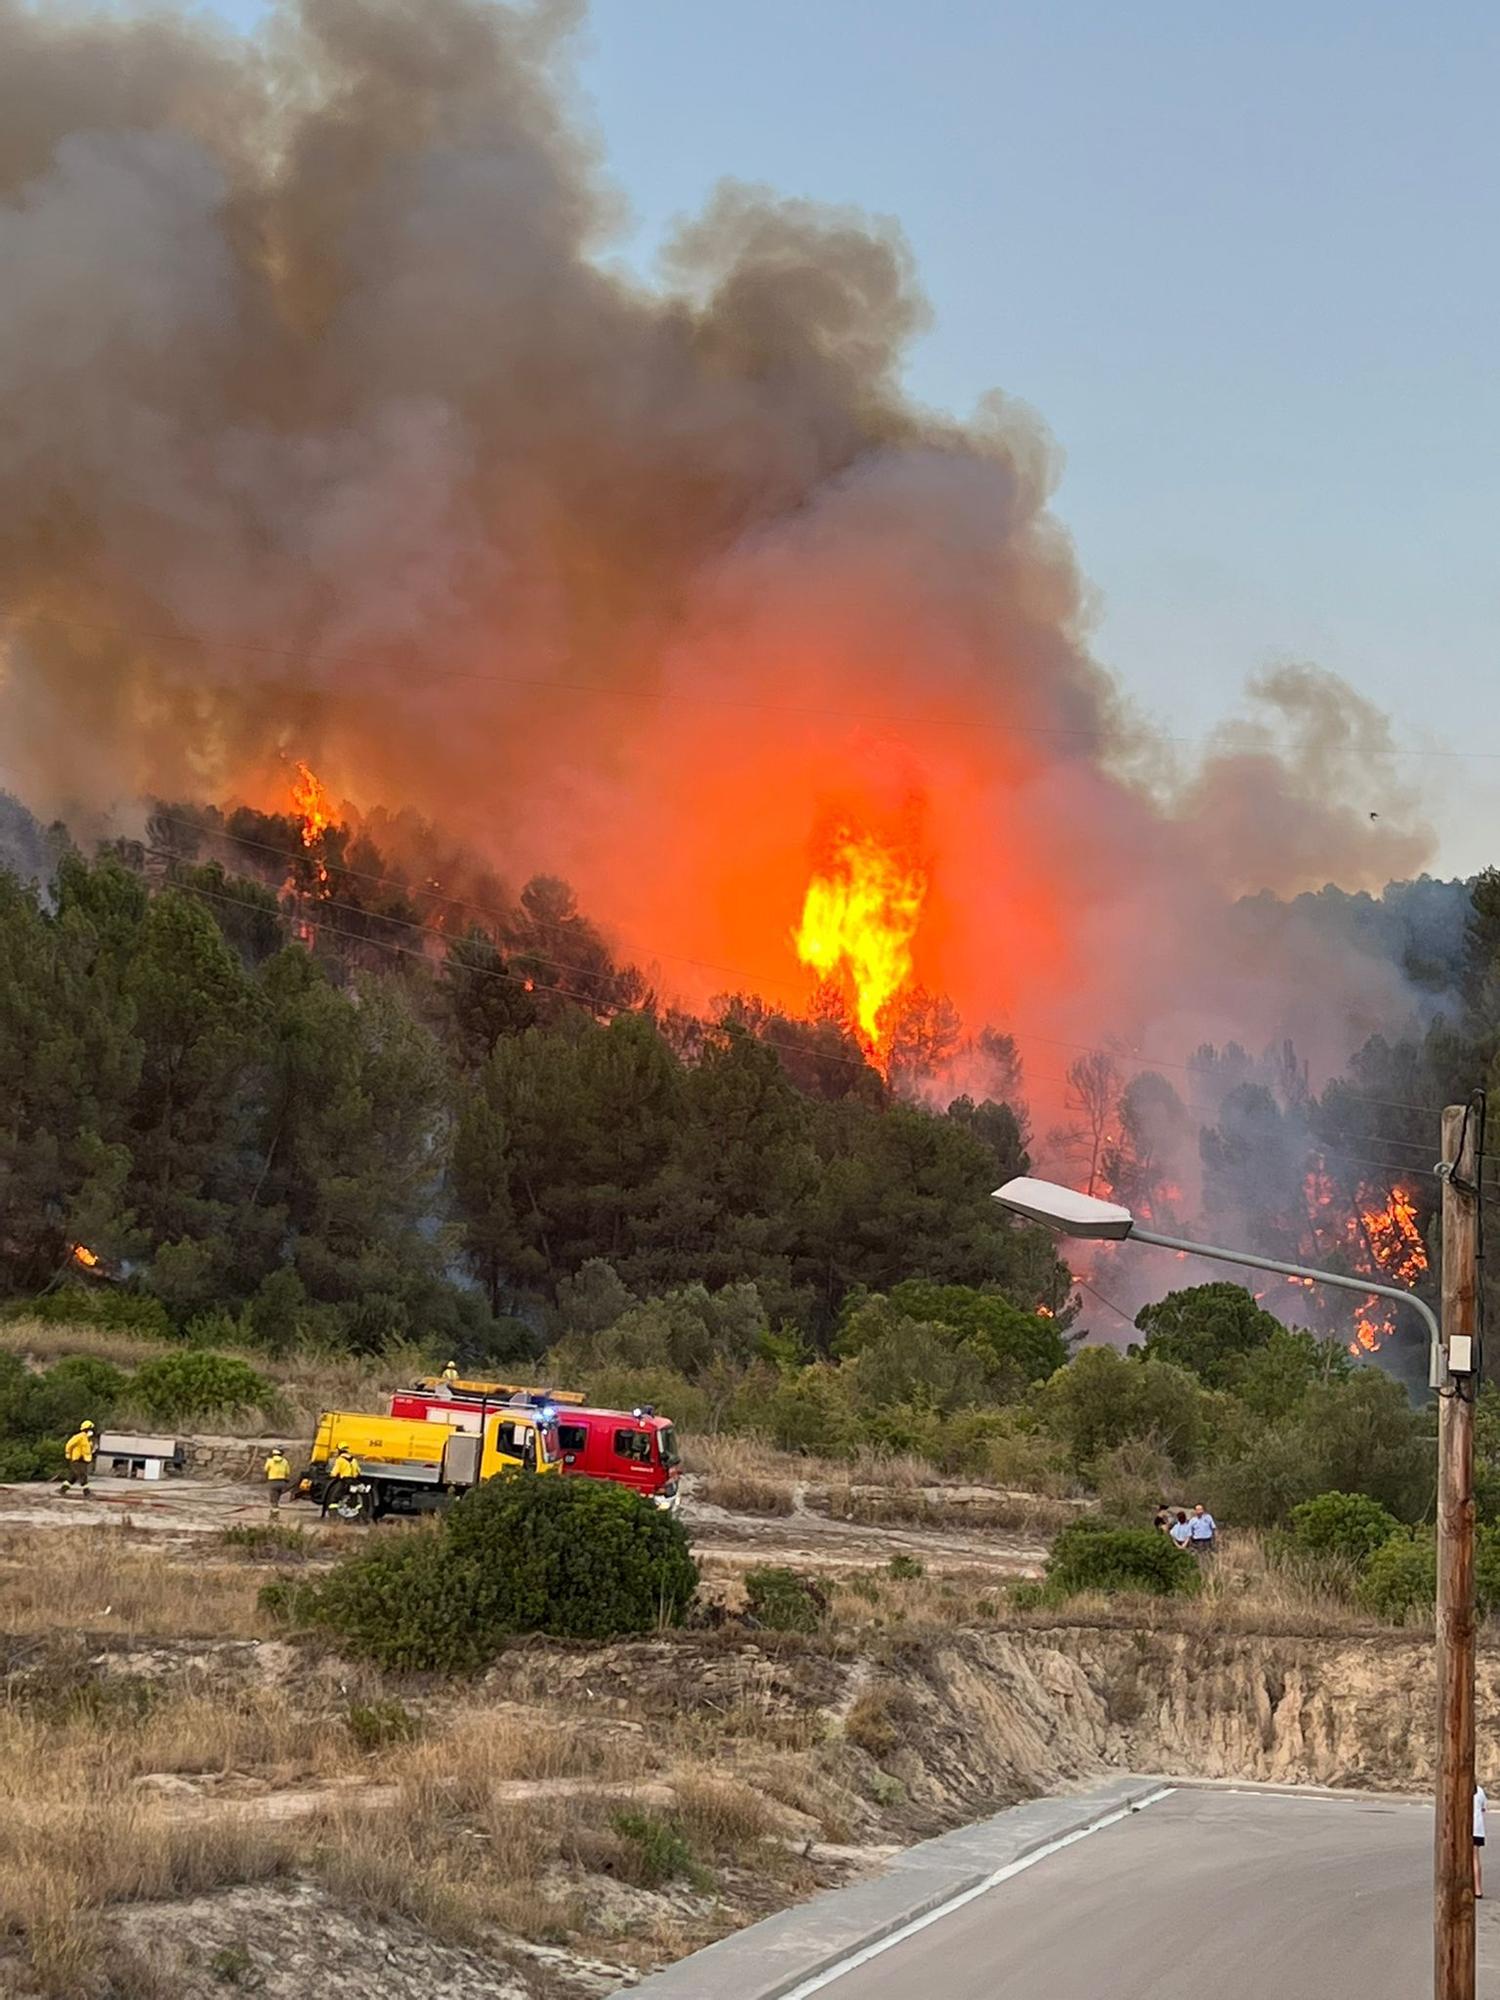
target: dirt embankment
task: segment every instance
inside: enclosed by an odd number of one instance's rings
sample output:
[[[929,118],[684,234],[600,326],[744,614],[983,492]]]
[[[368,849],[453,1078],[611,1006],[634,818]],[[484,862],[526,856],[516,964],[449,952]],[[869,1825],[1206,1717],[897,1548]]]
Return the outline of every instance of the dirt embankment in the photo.
[[[963,1633],[869,1676],[862,1700],[887,1709],[900,1745],[888,1762],[916,1796],[963,1799],[977,1786],[1003,1796],[1050,1790],[1110,1767],[1206,1778],[1318,1784],[1366,1789],[1421,1789],[1432,1781],[1434,1763],[1432,1650],[1426,1642],[1268,1638],[1064,1627],[1011,1633]],[[1480,1666],[1479,1709],[1482,1740],[1500,1723],[1500,1669],[1488,1659]]]
[[[852,1817],[863,1840],[910,1836],[1117,1769],[1211,1778],[1397,1790],[1426,1788],[1434,1772],[1432,1651],[1425,1639],[1214,1636],[1061,1625],[1047,1628],[952,1632],[936,1638],[890,1638],[874,1653],[843,1657],[771,1647],[710,1648],[695,1662],[683,1642],[645,1642],[586,1656],[518,1652],[494,1671],[490,1686],[509,1700],[572,1699],[596,1715],[699,1716],[705,1730],[722,1729],[724,1756],[743,1775],[752,1775],[756,1745],[735,1740],[743,1718],[755,1717],[757,1737],[777,1722],[788,1739],[804,1724],[820,1729],[827,1755],[812,1762],[862,1796]],[[1500,1661],[1487,1657],[1479,1667],[1480,1741],[1500,1727]],[[897,1782],[900,1791],[867,1782],[872,1765]],[[816,1816],[821,1804],[811,1793],[801,1803]]]
[[[587,1649],[535,1642],[509,1650],[477,1684],[383,1682],[314,1646],[258,1638],[185,1640],[81,1633],[68,1660],[52,1659],[46,1635],[12,1640],[4,1690],[15,1752],[44,1760],[49,1778],[10,1804],[12,1943],[0,1943],[0,1996],[208,2000],[226,1984],[252,1986],[268,2000],[297,2000],[312,1966],[355,1978],[361,1951],[375,1963],[384,2000],[466,1993],[484,2000],[590,2000],[785,1903],[877,1869],[895,1847],[1040,1793],[1064,1790],[1113,1770],[1400,1790],[1428,1785],[1433,1768],[1431,1646],[1396,1635],[1298,1637],[1120,1628],[1084,1622],[832,1634],[806,1640],[723,1627]],[[99,1882],[65,1925],[48,1918],[57,1854],[57,1759],[70,1744],[85,1768]],[[697,1865],[642,1874],[631,1829],[681,1836]],[[1500,1723],[1500,1662],[1480,1666],[1481,1741]],[[369,1730],[391,1731],[383,1747],[359,1747]]]

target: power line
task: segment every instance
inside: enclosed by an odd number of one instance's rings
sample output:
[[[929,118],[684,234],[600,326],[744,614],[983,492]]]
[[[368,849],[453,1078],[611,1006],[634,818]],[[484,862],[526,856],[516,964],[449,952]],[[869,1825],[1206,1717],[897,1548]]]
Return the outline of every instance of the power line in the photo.
[[[1133,1330],[1137,1330],[1134,1319],[1099,1290],[1091,1281],[1076,1273],[1069,1273],[1073,1283],[1091,1294]]]

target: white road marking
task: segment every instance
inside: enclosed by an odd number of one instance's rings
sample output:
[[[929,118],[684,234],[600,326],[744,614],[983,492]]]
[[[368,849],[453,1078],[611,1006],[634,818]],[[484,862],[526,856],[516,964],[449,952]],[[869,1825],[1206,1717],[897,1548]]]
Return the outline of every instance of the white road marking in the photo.
[[[1166,1786],[1141,1800],[1111,1812],[1085,1826],[1045,1844],[1001,1868],[968,1889],[807,1980],[783,1996],[783,2000],[805,2000],[918,1933],[1052,1855],[1174,1794],[1178,1787]]]

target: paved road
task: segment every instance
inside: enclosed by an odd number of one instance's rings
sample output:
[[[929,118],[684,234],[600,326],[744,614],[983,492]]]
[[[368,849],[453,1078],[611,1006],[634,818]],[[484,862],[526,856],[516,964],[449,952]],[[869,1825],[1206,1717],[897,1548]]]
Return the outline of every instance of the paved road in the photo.
[[[820,1989],[831,2000],[911,2000],[914,1995],[941,1994],[943,2000],[1415,2000],[1430,1987],[1431,1813],[1422,1806],[1391,1801],[1184,1790],[1064,1849]],[[1480,1995],[1500,2000],[1500,1865],[1494,1865],[1493,1897],[1480,1905]]]

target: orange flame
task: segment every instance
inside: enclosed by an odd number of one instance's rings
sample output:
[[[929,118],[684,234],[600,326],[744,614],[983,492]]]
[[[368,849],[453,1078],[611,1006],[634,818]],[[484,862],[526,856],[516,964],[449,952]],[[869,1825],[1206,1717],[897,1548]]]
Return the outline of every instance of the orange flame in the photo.
[[[799,960],[837,987],[850,1003],[863,1046],[877,1059],[890,1033],[890,1008],[912,977],[912,948],[928,890],[927,868],[916,855],[843,822],[832,837],[827,858],[807,886],[800,922],[792,938]]]
[[[100,1263],[99,1255],[81,1243],[73,1245],[71,1254],[75,1262],[83,1268],[89,1270],[95,1269]]]
[[[299,761],[290,789],[293,806],[301,820],[301,839],[303,847],[312,856],[316,881],[321,890],[329,883],[329,872],[320,850],[325,835],[334,821],[331,803],[321,782],[306,763]]]
[[[1359,1187],[1352,1211],[1339,1215],[1333,1180],[1320,1163],[1306,1175],[1306,1196],[1316,1243],[1343,1249],[1354,1272],[1407,1288],[1415,1288],[1430,1267],[1418,1220],[1417,1206],[1410,1192],[1399,1186],[1376,1192],[1368,1183]],[[1373,1294],[1358,1307],[1349,1351],[1356,1355],[1377,1352],[1395,1329],[1395,1315]]]

